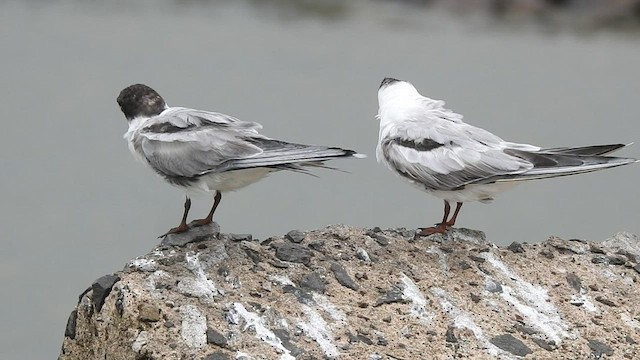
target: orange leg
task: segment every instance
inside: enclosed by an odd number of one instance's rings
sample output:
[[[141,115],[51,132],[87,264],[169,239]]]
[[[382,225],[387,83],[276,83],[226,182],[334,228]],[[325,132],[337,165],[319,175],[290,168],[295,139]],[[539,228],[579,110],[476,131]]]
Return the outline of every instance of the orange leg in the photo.
[[[442,222],[438,224],[434,227],[420,228],[420,232],[418,234],[422,236],[426,236],[438,233],[444,233],[450,229],[455,223],[457,217],[462,206],[463,202],[457,202],[456,208],[452,217],[449,221],[448,219],[451,208],[449,202],[445,200],[444,203],[444,214]]]
[[[220,202],[222,197],[221,192],[217,191],[216,190],[216,194],[214,198],[214,203],[207,217],[203,219],[194,220],[194,225],[197,226],[201,226],[206,225],[212,223],[214,213]]]
[[[184,211],[182,219],[179,225],[178,226],[171,229],[166,233],[158,237],[161,238],[165,237],[170,234],[175,234],[184,232],[188,230],[188,226],[186,222],[187,217],[191,206],[191,201],[189,197],[186,197],[186,199],[184,205]]]

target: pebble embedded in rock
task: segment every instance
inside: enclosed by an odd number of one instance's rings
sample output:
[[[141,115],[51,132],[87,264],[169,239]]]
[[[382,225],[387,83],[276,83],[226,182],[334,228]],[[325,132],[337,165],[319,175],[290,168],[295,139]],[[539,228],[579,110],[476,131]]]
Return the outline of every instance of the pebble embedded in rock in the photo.
[[[640,264],[636,264],[638,265],[633,266],[633,268],[639,275],[640,273]]]
[[[313,241],[308,244],[308,247],[316,251],[322,251],[322,247],[324,246],[325,242],[325,240],[315,240],[317,241]]]
[[[458,341],[458,339],[456,337],[454,332],[455,328],[453,325],[449,325],[446,332],[445,337],[446,342],[453,343],[459,342]]]
[[[594,256],[591,260],[592,263],[596,264],[607,263],[607,258],[604,256]]]
[[[225,336],[221,333],[212,328],[208,328],[206,332],[207,343],[209,344],[213,344],[221,347],[225,347],[226,346],[228,342]]]
[[[122,316],[124,312],[124,294],[121,288],[118,291],[117,298],[115,303],[115,307],[117,312],[119,316]]]
[[[73,340],[76,336],[76,328],[77,314],[77,310],[73,310],[70,315],[68,319],[67,324],[65,328],[65,337],[67,337]]]
[[[254,239],[253,238],[252,234],[229,234],[226,236],[228,236],[230,240],[236,242],[247,241],[251,241]]]
[[[537,345],[543,349],[548,351],[552,351],[556,348],[550,344],[546,341],[545,340],[533,337],[533,338],[530,339]]]
[[[156,322],[161,320],[160,309],[156,306],[149,304],[145,303],[141,303],[138,307],[139,314],[138,317],[139,320],[145,322]]]
[[[294,295],[299,302],[303,304],[309,304],[313,303],[313,298],[312,294],[302,289],[289,284],[283,286],[282,290],[286,293],[290,293]]]
[[[513,252],[514,253],[524,253],[525,251],[522,245],[523,244],[521,244],[517,242],[513,242],[506,248],[509,250]]]
[[[101,277],[94,282],[91,287],[92,291],[93,302],[97,312],[100,312],[107,296],[108,296],[111,291],[114,284],[120,280],[120,277],[115,275],[106,275]]]
[[[320,273],[316,272],[312,272],[303,276],[300,281],[300,287],[304,289],[310,290],[320,294],[324,294],[326,287],[325,281]]]
[[[607,260],[610,265],[623,265],[626,263],[626,259],[624,257],[620,256],[610,256],[606,258],[608,259]]]
[[[371,262],[371,259],[365,249],[361,248],[357,248],[356,251],[356,256],[357,258],[366,262],[369,263]]]
[[[377,338],[377,345],[383,346],[387,346],[388,345],[388,341],[382,335],[378,335]]]
[[[231,360],[232,358],[228,355],[222,352],[218,351],[219,352],[215,352],[206,356],[203,360]]]
[[[405,303],[409,301],[403,298],[402,290],[397,288],[393,288],[385,293],[384,295],[377,299],[376,303],[374,305],[375,307],[379,306],[383,304],[398,303]]]
[[[336,263],[332,263],[330,267],[331,271],[333,272],[336,279],[340,284],[344,286],[353,290],[359,290],[359,285],[355,283],[345,270],[340,264]]]
[[[481,297],[473,293],[470,293],[470,296],[472,300],[474,303],[478,303],[481,299]]]
[[[500,283],[491,279],[487,279],[486,283],[485,284],[485,290],[486,290],[492,293],[502,293],[503,289]]]
[[[473,255],[468,255],[469,258],[475,262],[482,263],[484,263],[486,260],[484,258]]]
[[[273,332],[281,341],[283,346],[289,351],[291,356],[295,358],[304,353],[304,350],[295,345],[291,340],[289,332],[285,329],[274,329]]]
[[[520,340],[514,337],[510,334],[504,334],[493,337],[489,341],[494,345],[503,350],[511,353],[518,356],[525,356],[532,353],[532,350],[528,347]]]
[[[297,243],[301,243],[305,238],[305,234],[302,232],[298,230],[290,230],[285,236],[285,238],[292,242]]]
[[[180,233],[169,234],[165,236],[161,242],[161,245],[166,246],[172,246],[183,247],[190,243],[209,240],[216,237],[219,233],[220,229],[219,225],[215,222],[202,226],[192,226],[193,222],[189,224],[189,228],[187,231]]]
[[[599,359],[604,355],[611,356],[614,354],[614,350],[606,344],[600,341],[596,340],[589,340],[588,343],[589,348],[592,350],[592,353],[595,359]]]
[[[542,256],[548,259],[553,259],[555,256],[552,251],[551,251],[548,249],[544,249],[539,252],[539,254]]]
[[[566,276],[566,280],[567,282],[574,290],[579,291],[582,289],[582,280],[574,273],[568,273]]]
[[[617,304],[612,301],[600,296],[598,296],[594,299],[597,301],[606,305],[613,307],[617,307]]]
[[[390,244],[390,241],[388,237],[379,233],[372,233],[368,235],[375,240],[378,244],[382,246],[386,246]]]
[[[272,246],[276,248],[276,252],[275,255],[279,260],[296,263],[301,263],[305,265],[309,265],[311,261],[313,254],[310,250],[303,246],[298,244],[292,243],[282,243],[277,245],[273,244]]]

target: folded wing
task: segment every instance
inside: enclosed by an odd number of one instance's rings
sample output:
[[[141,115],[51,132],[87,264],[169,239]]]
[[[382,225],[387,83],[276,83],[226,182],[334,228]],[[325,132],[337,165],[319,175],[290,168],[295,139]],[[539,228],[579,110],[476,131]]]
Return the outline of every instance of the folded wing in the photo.
[[[299,170],[301,165],[321,165],[322,161],[334,158],[355,155],[353,151],[327,147],[296,144],[270,139],[259,134],[260,125],[252,122],[244,122],[223,114],[180,108],[173,108],[166,111],[143,127],[134,138],[134,146],[156,171],[165,176],[176,177],[194,177],[208,173],[260,167]]]

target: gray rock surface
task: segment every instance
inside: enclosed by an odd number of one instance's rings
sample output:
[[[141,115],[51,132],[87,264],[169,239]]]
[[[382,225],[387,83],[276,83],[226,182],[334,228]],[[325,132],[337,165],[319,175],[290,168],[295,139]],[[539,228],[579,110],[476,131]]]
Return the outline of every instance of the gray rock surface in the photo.
[[[425,359],[425,354],[434,359],[539,359],[640,358],[640,275],[637,271],[637,236],[621,234],[602,244],[554,237],[537,245],[519,242],[523,251],[497,247],[488,242],[482,233],[460,228],[444,235],[421,237],[405,229],[371,230],[341,226],[304,232],[300,243],[293,242],[289,237],[274,237],[263,241],[217,233],[216,226],[208,236],[199,232],[182,234],[181,246],[162,244],[148,254],[132,260],[120,271],[97,280],[81,297],[65,326],[60,360],[99,359],[195,359],[302,359]],[[594,249],[605,261],[593,263]],[[625,257],[625,262],[606,260],[611,257]]]

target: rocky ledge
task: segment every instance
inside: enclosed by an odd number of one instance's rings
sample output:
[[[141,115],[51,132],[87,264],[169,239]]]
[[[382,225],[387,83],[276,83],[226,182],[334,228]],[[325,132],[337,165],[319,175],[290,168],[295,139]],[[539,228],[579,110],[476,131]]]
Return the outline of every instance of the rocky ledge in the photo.
[[[635,235],[620,233],[602,243],[553,237],[540,244],[514,243],[504,249],[487,242],[482,232],[458,228],[443,236],[417,237],[414,231],[402,229],[366,229],[338,226],[306,232],[292,231],[283,236],[258,240],[249,235],[220,234],[216,224],[176,237],[170,237],[150,253],[130,261],[123,270],[96,280],[82,295],[69,318],[59,359],[183,359],[206,360],[239,359],[507,359],[528,358],[535,359],[640,358],[640,239]]]

